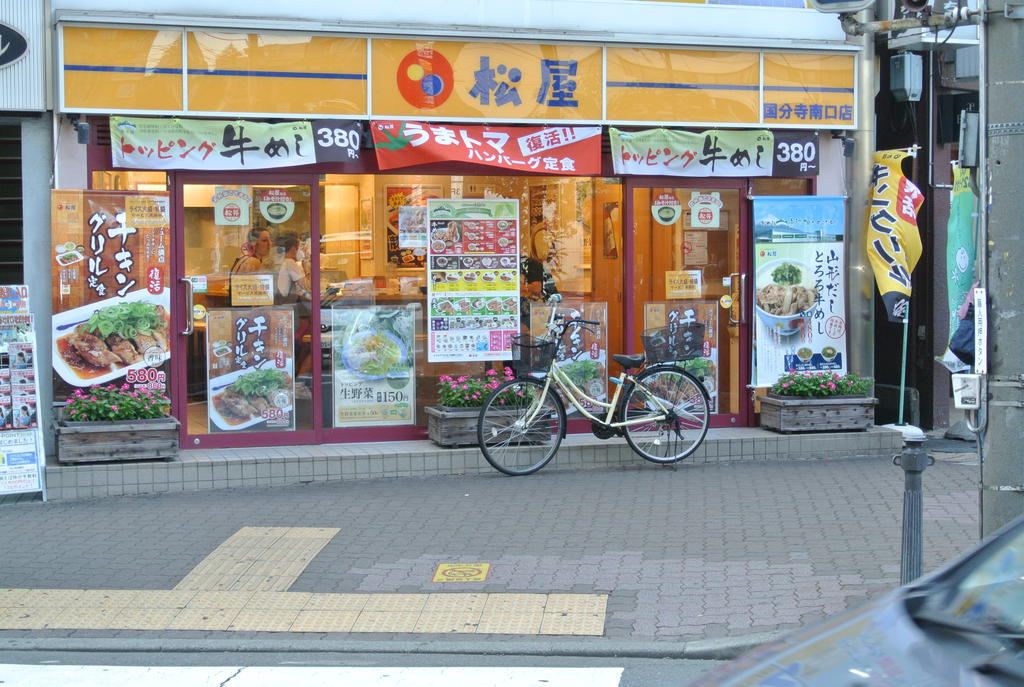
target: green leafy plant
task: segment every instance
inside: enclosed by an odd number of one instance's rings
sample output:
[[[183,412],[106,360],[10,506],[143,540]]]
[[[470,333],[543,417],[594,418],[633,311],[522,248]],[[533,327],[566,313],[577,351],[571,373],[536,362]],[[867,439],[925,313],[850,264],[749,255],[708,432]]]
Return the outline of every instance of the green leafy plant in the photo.
[[[153,304],[140,301],[120,303],[100,309],[91,316],[84,325],[84,330],[90,333],[97,334],[103,339],[114,333],[128,340],[139,334],[151,335],[158,327],[164,325],[164,318]]]
[[[505,367],[502,374],[492,368],[483,376],[473,376],[463,375],[456,377],[448,375],[440,376],[438,384],[438,391],[439,403],[444,406],[456,408],[463,407],[478,407],[482,405],[492,391],[506,381],[516,379],[510,367]]]
[[[800,268],[790,263],[784,263],[776,267],[772,272],[772,278],[775,283],[781,285],[796,285],[801,283],[803,277]]]
[[[106,386],[94,385],[85,390],[77,388],[67,401],[64,411],[66,420],[79,421],[127,420],[160,418],[169,414],[170,401],[163,393],[144,388],[134,389],[127,384],[119,386],[111,384]]]
[[[286,373],[278,370],[256,370],[239,376],[229,389],[243,396],[263,396],[273,391],[287,387],[289,380]]]
[[[769,390],[773,395],[795,397],[825,397],[847,395],[865,395],[870,389],[873,381],[869,378],[862,378],[852,374],[841,376],[837,373],[819,372],[801,372],[791,371],[783,375],[779,379]]]

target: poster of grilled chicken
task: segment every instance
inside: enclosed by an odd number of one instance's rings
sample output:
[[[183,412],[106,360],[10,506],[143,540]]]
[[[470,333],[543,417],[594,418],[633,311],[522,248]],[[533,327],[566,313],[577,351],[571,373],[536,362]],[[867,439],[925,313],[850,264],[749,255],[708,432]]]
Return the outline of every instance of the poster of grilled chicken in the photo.
[[[294,312],[291,308],[267,306],[259,308],[211,308],[207,316],[207,393],[208,425],[210,432],[249,432],[295,430],[294,328]]]
[[[53,280],[52,363],[55,375],[54,400],[63,400],[76,388],[124,380],[166,392],[167,362],[170,358],[169,210],[167,193],[154,192],[54,190],[51,199]],[[129,374],[143,368],[154,368],[157,373]]]

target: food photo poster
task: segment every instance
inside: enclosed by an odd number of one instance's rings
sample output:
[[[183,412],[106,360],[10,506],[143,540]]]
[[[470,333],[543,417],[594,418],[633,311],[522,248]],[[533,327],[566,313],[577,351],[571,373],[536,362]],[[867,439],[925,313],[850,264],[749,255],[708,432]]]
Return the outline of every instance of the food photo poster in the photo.
[[[110,383],[140,385],[162,393],[167,393],[166,378],[170,356],[169,287],[170,248],[169,201],[167,193],[64,190],[51,191],[53,283],[52,310],[54,401],[64,401],[78,388]]]
[[[207,316],[207,370],[208,428],[210,432],[251,432],[295,430],[294,340],[295,334],[294,311],[289,307],[245,308],[211,308]]]
[[[768,387],[787,371],[847,373],[847,336],[844,257],[845,204],[841,197],[816,197],[762,196],[753,198],[755,275],[754,284],[755,337],[754,387]]]
[[[408,425],[414,423],[415,393],[415,333],[418,309],[380,306],[376,307],[336,307],[331,310],[332,326],[333,418],[335,427],[371,425]]]

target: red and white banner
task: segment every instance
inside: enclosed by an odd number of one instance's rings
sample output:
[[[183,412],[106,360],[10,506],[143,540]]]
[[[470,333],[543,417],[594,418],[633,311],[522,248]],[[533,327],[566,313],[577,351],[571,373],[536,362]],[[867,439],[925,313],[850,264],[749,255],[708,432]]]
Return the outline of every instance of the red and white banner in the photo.
[[[501,127],[384,120],[370,122],[379,168],[388,169],[438,162],[468,162],[526,172],[566,175],[600,175],[600,127]]]

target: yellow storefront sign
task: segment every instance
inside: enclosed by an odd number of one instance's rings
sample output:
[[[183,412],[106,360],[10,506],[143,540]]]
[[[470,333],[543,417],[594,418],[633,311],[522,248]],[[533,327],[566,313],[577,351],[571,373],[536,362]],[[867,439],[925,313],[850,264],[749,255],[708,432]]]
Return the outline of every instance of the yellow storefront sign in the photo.
[[[601,120],[602,50],[600,46],[589,46],[513,43],[485,43],[375,39],[372,43],[372,99],[375,116],[460,117],[512,119],[575,120]]]
[[[626,48],[607,48],[607,119],[620,121],[753,123],[758,121],[759,52],[747,52]]]
[[[366,112],[366,40],[358,38],[281,34],[255,34],[193,31],[188,33],[188,104],[191,111],[243,113],[303,113],[309,115],[358,115]]]
[[[424,39],[410,40],[303,34],[230,33],[170,28],[157,30],[63,26],[61,31],[63,108],[67,110],[139,113],[233,114],[439,120],[450,118],[481,121],[562,121],[677,125],[764,126],[804,128],[849,128],[854,126],[856,69],[853,53],[789,52],[752,49],[678,49],[567,44],[472,42]]]
[[[855,78],[854,57],[850,55],[832,55],[793,53],[766,53],[764,57],[764,88],[763,121],[768,124],[811,126],[852,125],[855,107]]]
[[[148,30],[83,27],[63,27],[63,107],[68,110],[83,109],[177,111],[183,108],[182,65],[182,33],[178,29]]]

